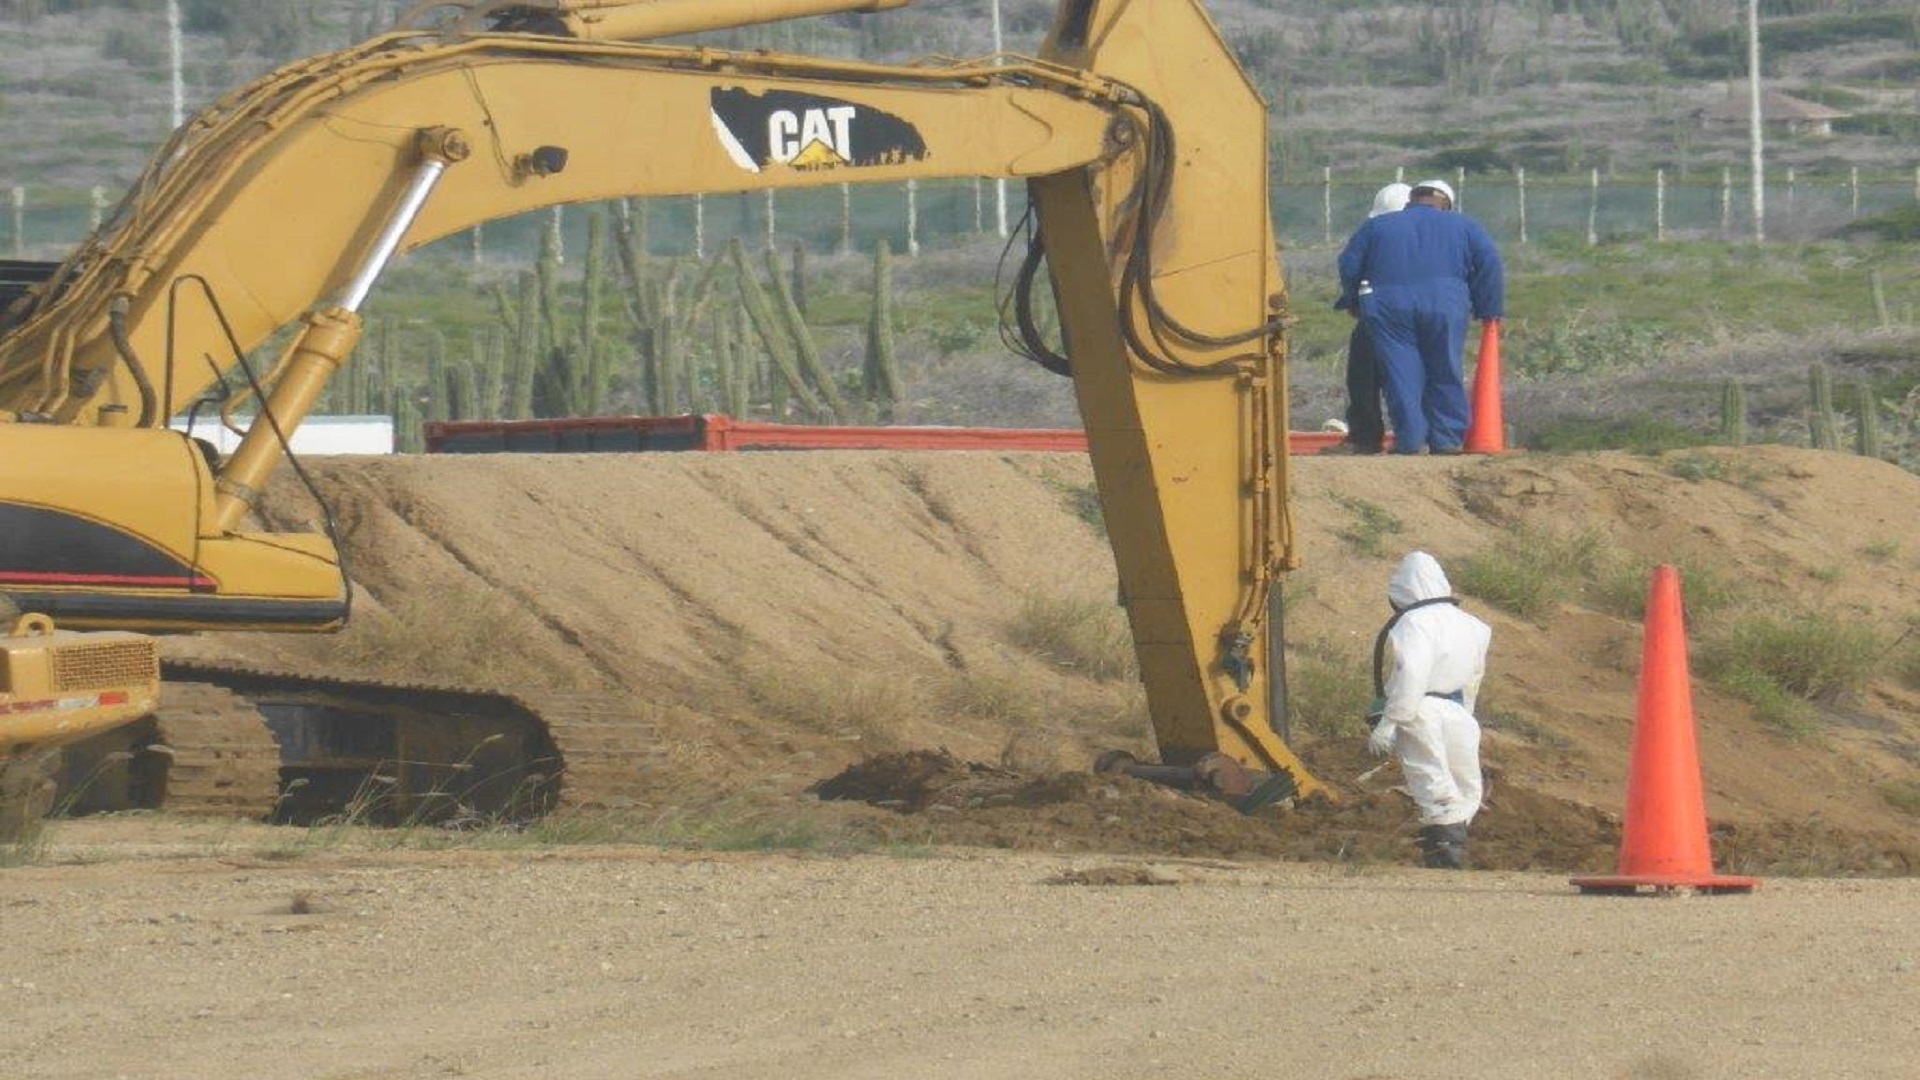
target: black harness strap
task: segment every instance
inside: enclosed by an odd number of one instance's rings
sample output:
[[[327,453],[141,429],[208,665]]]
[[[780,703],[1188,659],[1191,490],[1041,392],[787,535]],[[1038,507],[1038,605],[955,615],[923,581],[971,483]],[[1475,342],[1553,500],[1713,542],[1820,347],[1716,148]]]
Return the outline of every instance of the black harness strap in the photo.
[[[1420,608],[1442,604],[1460,605],[1458,599],[1451,596],[1443,596],[1418,601],[1396,611],[1378,633],[1373,650],[1373,682],[1374,698],[1379,699],[1385,696],[1383,665],[1385,649],[1390,632],[1405,615]]]

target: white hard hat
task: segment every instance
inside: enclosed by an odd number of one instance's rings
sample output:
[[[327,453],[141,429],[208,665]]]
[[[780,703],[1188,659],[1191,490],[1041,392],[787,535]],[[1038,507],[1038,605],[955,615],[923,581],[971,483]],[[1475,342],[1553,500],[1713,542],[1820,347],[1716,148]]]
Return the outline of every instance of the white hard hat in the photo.
[[[1445,196],[1450,206],[1458,202],[1453,189],[1449,183],[1442,179],[1431,179],[1419,182],[1413,185],[1413,190],[1430,189]]]
[[[1396,181],[1378,189],[1367,217],[1372,218],[1404,209],[1408,202],[1412,189],[1408,184]]]

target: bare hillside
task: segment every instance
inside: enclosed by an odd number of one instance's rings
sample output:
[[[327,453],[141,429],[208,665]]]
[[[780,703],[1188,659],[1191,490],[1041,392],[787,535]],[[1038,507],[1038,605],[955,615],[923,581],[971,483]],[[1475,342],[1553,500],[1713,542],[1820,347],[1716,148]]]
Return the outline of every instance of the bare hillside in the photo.
[[[1035,644],[1034,614],[1076,610],[1111,619],[1114,581],[1083,458],[1061,455],[812,453],[784,455],[333,459],[316,463],[317,483],[338,512],[359,588],[355,623],[338,638],[232,635],[176,640],[171,648],[294,665],[472,682],[596,688],[634,700],[665,732],[676,778],[788,798],[862,758],[937,747],[1029,777],[1077,772],[1103,747],[1150,750],[1150,736],[1132,679]],[[1383,784],[1355,786],[1366,652],[1384,611],[1384,577],[1404,549],[1428,548],[1462,578],[1521,547],[1565,552],[1588,568],[1525,618],[1474,598],[1497,632],[1486,707],[1496,793],[1486,823],[1494,863],[1555,869],[1607,863],[1623,794],[1640,626],[1629,608],[1646,564],[1677,561],[1694,586],[1695,650],[1705,654],[1742,619],[1872,629],[1874,678],[1827,692],[1792,721],[1695,678],[1711,811],[1731,852],[1759,867],[1823,858],[1827,868],[1903,873],[1917,853],[1910,805],[1920,747],[1915,693],[1901,678],[1920,562],[1911,524],[1920,478],[1855,456],[1769,448],[1645,457],[1619,454],[1448,460],[1298,459],[1294,501],[1307,562],[1289,583],[1298,741],[1323,777],[1360,797],[1342,812],[1302,816],[1287,829],[1221,816],[1167,819],[1149,794],[1125,790],[1126,822],[1074,812],[1072,792],[1031,813],[944,814],[937,836],[996,845],[1346,857],[1357,835],[1392,834],[1407,809]],[[307,497],[284,485],[272,511],[282,521],[310,516]],[[876,830],[899,816],[873,811]]]

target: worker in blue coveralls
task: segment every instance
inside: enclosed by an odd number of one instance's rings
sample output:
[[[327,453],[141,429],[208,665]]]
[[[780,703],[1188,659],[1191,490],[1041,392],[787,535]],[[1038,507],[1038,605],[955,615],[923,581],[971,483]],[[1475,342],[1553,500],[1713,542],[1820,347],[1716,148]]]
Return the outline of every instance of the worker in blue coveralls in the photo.
[[[1505,269],[1492,239],[1476,221],[1452,210],[1455,196],[1450,185],[1438,179],[1415,183],[1406,210],[1370,219],[1353,235],[1338,259],[1343,297],[1354,303],[1381,362],[1389,414],[1394,430],[1394,454],[1460,454],[1471,416],[1463,376],[1464,345],[1469,318],[1485,321],[1503,317]],[[1361,293],[1363,280],[1371,291]]]

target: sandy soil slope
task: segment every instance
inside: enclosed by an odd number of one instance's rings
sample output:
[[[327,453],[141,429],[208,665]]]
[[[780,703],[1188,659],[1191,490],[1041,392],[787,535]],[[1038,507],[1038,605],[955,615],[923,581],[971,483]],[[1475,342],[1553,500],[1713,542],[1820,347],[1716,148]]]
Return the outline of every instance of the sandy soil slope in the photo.
[[[388,674],[599,689],[631,699],[652,716],[670,745],[662,801],[677,798],[675,782],[791,797],[852,762],[880,753],[945,748],[959,758],[1045,774],[1083,769],[1099,748],[1152,749],[1136,689],[1063,670],[1009,641],[1022,602],[1034,597],[1113,597],[1113,570],[1102,532],[1084,513],[1091,480],[1085,459],[1064,454],[810,454],[332,459],[313,463],[319,486],[340,518],[359,591],[357,621],[339,637],[232,635],[171,641],[174,650]],[[1307,565],[1291,579],[1290,641],[1342,648],[1362,664],[1383,611],[1383,580],[1400,553],[1416,545],[1455,561],[1529,528],[1539,535],[1587,533],[1624,556],[1704,566],[1782,609],[1822,611],[1883,627],[1890,642],[1918,617],[1920,477],[1850,455],[1755,447],[1653,458],[1621,454],[1413,460],[1296,458],[1293,501]],[[1496,792],[1481,827],[1491,865],[1512,868],[1605,868],[1624,789],[1640,625],[1582,594],[1535,623],[1475,603],[1496,627],[1487,754]],[[1861,694],[1825,703],[1815,734],[1795,739],[1755,720],[1748,706],[1703,684],[1696,693],[1710,809],[1725,853],[1744,868],[1908,873],[1917,857],[1914,818],[1889,804],[1882,786],[1915,780],[1920,741],[1913,691],[1888,677]],[[1359,796],[1345,814],[1294,819],[1290,838],[1275,841],[1273,825],[1180,805],[1166,818],[1143,793],[1127,816],[1096,812],[1103,794],[1057,788],[1043,814],[972,805],[911,824],[923,838],[1049,849],[1340,857],[1405,824],[1405,801],[1379,785],[1361,790],[1357,738],[1301,739],[1317,770]],[[1370,555],[1354,539],[1369,507],[1388,511],[1399,527]],[[269,512],[284,521],[311,515],[311,500],[284,484]],[[862,819],[886,833],[899,815],[875,810]]]

